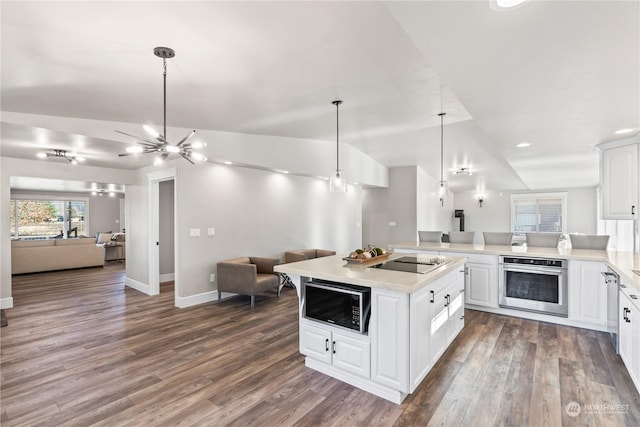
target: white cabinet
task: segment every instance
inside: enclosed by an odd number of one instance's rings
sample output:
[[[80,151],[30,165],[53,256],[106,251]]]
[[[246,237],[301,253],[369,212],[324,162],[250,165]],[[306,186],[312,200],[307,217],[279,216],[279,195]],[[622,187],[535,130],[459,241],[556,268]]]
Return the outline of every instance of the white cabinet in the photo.
[[[409,387],[408,381],[409,373],[409,294],[379,289],[372,289],[371,316],[369,327],[372,348],[371,365],[371,379],[378,383],[406,393]]]
[[[630,139],[627,145],[602,147],[601,162],[601,185],[602,215],[603,219],[638,219],[638,201],[640,188],[639,179],[639,152],[638,143]]]
[[[467,256],[465,286],[465,304],[498,308],[498,256],[491,255],[454,253],[449,253],[450,256]]]
[[[619,330],[620,355],[637,389],[640,393],[640,300],[639,293],[632,290],[628,287],[620,289],[619,294],[620,295]]]
[[[413,295],[411,302],[411,374],[411,392],[417,387],[464,326],[464,269],[460,268],[435,281],[431,286]]]
[[[300,326],[301,334],[301,353],[309,357],[331,365],[336,368],[341,369],[355,375],[366,378],[370,378],[370,344],[366,339],[358,337],[354,337],[334,331],[327,327],[313,325],[306,321]]]
[[[606,265],[601,262],[582,261],[570,260],[568,270],[568,285],[569,319],[580,322],[599,330],[607,331],[608,309],[608,287],[602,274],[607,271]]]

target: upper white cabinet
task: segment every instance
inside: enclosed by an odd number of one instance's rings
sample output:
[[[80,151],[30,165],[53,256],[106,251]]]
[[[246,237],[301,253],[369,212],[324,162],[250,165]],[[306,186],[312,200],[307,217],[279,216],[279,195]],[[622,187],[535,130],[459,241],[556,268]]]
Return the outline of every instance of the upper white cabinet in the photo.
[[[639,185],[639,146],[637,140],[629,139],[627,143],[622,141],[601,146],[601,175],[600,180],[601,188],[602,218],[615,220],[626,219],[638,219],[640,215],[638,213]]]

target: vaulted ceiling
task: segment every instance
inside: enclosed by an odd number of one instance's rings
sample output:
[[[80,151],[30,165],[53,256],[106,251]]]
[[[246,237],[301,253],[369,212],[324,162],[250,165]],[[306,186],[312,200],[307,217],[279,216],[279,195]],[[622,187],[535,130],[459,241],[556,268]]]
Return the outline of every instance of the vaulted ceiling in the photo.
[[[151,164],[150,157],[119,158],[130,140],[118,134],[93,131],[95,123],[162,124],[162,63],[152,52],[157,45],[175,48],[176,58],[168,60],[168,126],[319,140],[335,141],[335,99],[345,100],[340,110],[340,139],[388,166],[419,165],[436,179],[440,173],[440,112],[444,110],[444,169],[454,191],[568,188],[598,184],[597,144],[621,137],[612,133],[622,127],[640,131],[640,3],[636,1],[531,1],[513,10],[496,11],[488,0],[471,1],[361,2],[100,2],[2,1],[1,5],[1,156],[31,158],[43,147],[79,151],[91,165],[132,169]],[[461,166],[473,170],[472,177],[452,173]],[[515,148],[519,142],[530,142],[529,148]]]

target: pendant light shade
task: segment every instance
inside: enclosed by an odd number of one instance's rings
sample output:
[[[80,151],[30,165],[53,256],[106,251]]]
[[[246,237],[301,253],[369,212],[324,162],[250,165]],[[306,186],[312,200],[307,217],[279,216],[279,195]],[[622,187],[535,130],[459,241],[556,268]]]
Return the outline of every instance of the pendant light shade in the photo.
[[[331,103],[336,106],[336,167],[335,174],[331,176],[330,181],[330,192],[347,192],[347,182],[344,175],[343,171],[339,168],[339,105],[343,102],[340,100],[336,100]]]
[[[443,208],[444,204],[444,201],[448,195],[448,183],[444,179],[443,156],[443,120],[446,113],[443,112],[438,114],[440,116],[441,126],[441,140],[440,149],[441,159],[440,166],[440,180],[437,185],[436,193],[438,196],[440,203]]]

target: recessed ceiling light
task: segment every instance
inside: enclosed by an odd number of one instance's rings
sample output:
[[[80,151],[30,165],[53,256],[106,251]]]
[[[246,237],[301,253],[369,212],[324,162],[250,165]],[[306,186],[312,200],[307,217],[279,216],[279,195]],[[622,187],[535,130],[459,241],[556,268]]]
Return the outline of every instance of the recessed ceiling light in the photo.
[[[516,147],[520,148],[529,147],[531,144],[528,142],[522,142],[517,144],[516,143]]]
[[[618,135],[623,134],[629,133],[633,131],[633,129],[629,128],[623,128],[615,131],[614,134]]]
[[[233,164],[232,163],[231,161],[225,161],[224,164],[229,165]]]
[[[516,7],[521,5],[527,1],[529,0],[494,0],[497,7],[505,9],[510,8]]]
[[[46,153],[42,152],[38,152],[37,155],[37,157],[43,159],[47,157]]]

